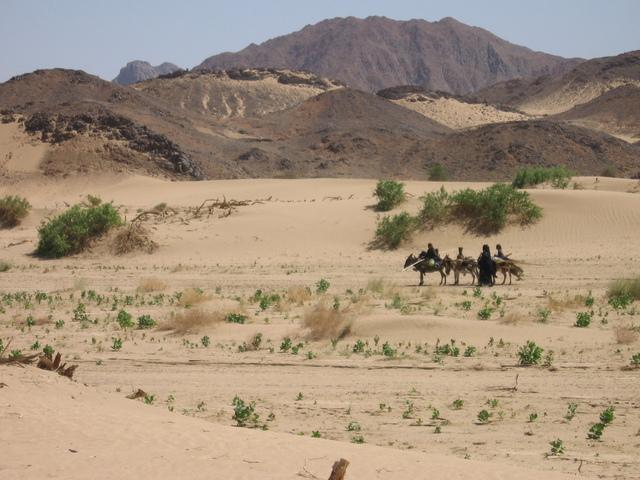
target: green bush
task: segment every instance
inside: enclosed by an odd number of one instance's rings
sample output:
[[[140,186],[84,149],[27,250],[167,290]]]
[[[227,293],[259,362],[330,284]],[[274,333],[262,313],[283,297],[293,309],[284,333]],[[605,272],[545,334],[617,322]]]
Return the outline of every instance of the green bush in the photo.
[[[379,180],[373,193],[378,198],[378,202],[375,208],[378,211],[388,211],[405,201],[406,197],[404,190],[404,184],[393,180]]]
[[[612,164],[609,164],[602,168],[601,172],[600,170],[600,175],[604,177],[610,177],[615,178],[619,176],[619,172],[617,166]]]
[[[391,249],[397,249],[403,242],[408,241],[413,233],[417,228],[417,222],[415,218],[406,212],[390,217],[386,216],[379,220],[377,226],[375,234],[375,241],[381,246]]]
[[[424,202],[418,216],[423,228],[428,229],[450,222],[458,223],[466,227],[468,232],[485,234],[498,232],[508,224],[514,223],[523,226],[537,221],[542,215],[542,209],[530,201],[529,193],[519,191],[511,186],[499,183],[482,190],[467,189],[449,194],[443,188],[435,193],[430,193],[420,199]]]
[[[138,318],[138,328],[144,329],[147,328],[151,328],[157,325],[157,322],[149,315],[143,315],[139,317]]]
[[[428,181],[448,181],[449,177],[447,172],[442,164],[437,163],[431,167],[428,172]]]
[[[452,201],[451,195],[447,193],[443,186],[439,191],[426,194],[425,196],[418,198],[424,203],[418,215],[418,219],[422,223],[422,227],[426,229],[432,229],[443,224],[448,222],[450,219],[449,212]]]
[[[534,186],[546,182],[550,182],[553,187],[563,189],[567,187],[571,178],[577,173],[560,166],[556,166],[546,168],[542,167],[537,167],[533,168],[525,167],[518,170],[514,179],[512,182],[512,186],[519,189]]]
[[[123,222],[116,208],[110,202],[99,206],[85,208],[80,205],[75,205],[65,212],[57,217],[44,221],[38,229],[39,239],[36,253],[47,258],[58,258],[68,255],[79,253],[88,248],[91,242],[102,236],[112,228],[122,225]]]
[[[519,362],[522,365],[536,365],[541,363],[542,354],[544,350],[540,347],[536,346],[535,342],[527,341],[527,344],[525,346],[521,346],[518,355],[520,357]]]
[[[0,199],[0,225],[5,228],[13,227],[19,225],[23,219],[27,216],[31,208],[30,203],[24,198],[10,195]]]

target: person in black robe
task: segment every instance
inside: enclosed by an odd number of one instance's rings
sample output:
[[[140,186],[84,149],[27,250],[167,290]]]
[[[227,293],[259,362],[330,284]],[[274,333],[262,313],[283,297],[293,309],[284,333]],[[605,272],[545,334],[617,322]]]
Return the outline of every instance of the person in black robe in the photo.
[[[493,286],[496,273],[496,266],[495,262],[492,258],[489,246],[485,244],[483,247],[483,251],[478,259],[479,276],[478,281],[478,286]]]

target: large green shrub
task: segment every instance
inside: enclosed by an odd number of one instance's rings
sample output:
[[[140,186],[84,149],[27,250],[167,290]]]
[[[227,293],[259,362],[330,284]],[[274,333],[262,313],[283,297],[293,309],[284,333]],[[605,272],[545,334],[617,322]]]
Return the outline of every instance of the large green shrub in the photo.
[[[443,186],[441,189],[436,192],[429,193],[419,199],[424,203],[418,215],[418,217],[424,229],[432,229],[450,221],[450,207],[452,199],[451,195],[447,193]]]
[[[378,211],[388,211],[405,201],[406,197],[404,190],[404,184],[393,180],[379,180],[373,193],[378,198],[378,202],[375,208]]]
[[[19,196],[13,196],[9,195],[0,199],[0,225],[6,228],[9,227],[13,227],[19,225],[23,219],[27,216],[31,208],[30,204],[26,199]]]
[[[392,217],[385,216],[379,220],[375,234],[375,240],[380,246],[392,249],[398,248],[404,241],[408,241],[417,227],[417,220],[406,211]]]
[[[448,223],[457,223],[466,227],[467,231],[475,233],[496,233],[509,224],[513,223],[523,226],[537,221],[542,215],[542,209],[531,202],[528,193],[519,191],[511,186],[503,184],[495,184],[485,189],[477,190],[467,189],[449,194],[442,188],[437,192],[428,194],[419,198],[424,202],[418,216],[422,228],[431,229],[437,226]]]
[[[576,175],[576,172],[568,170],[561,166],[556,166],[547,168],[541,167],[534,167],[536,168],[525,167],[518,170],[514,179],[512,182],[512,186],[519,189],[527,187],[531,187],[546,182],[550,182],[553,187],[563,189],[567,187],[571,178]]]
[[[446,170],[442,164],[436,163],[429,169],[428,174],[428,181],[449,181],[449,176]]]
[[[57,217],[44,221],[38,229],[39,240],[36,252],[43,257],[52,258],[57,258],[81,252],[89,246],[91,242],[105,234],[112,228],[122,225],[123,222],[116,208],[110,202],[102,205],[87,208],[80,205],[75,205],[65,212]]]

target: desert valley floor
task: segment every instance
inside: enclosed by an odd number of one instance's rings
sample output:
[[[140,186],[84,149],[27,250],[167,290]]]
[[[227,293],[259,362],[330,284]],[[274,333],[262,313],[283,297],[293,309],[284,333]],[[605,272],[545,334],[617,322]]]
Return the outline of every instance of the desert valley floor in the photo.
[[[412,244],[393,251],[372,248],[376,218],[373,180],[249,180],[170,183],[141,177],[53,180],[26,173],[14,183],[0,185],[0,195],[19,194],[30,200],[34,210],[21,226],[1,232],[0,259],[11,267],[0,273],[0,337],[10,350],[49,345],[63,354],[66,363],[79,365],[72,380],[30,366],[0,365],[0,479],[76,478],[328,478],[335,460],[348,459],[347,479],[468,478],[640,478],[640,370],[631,366],[631,357],[640,353],[638,303],[615,309],[606,295],[612,281],[640,274],[640,186],[637,180],[584,177],[574,179],[580,189],[530,189],[531,199],[544,209],[541,221],[525,229],[510,227],[493,237],[476,237],[455,226],[418,234]],[[164,215],[151,215],[143,222],[158,249],[114,256],[106,239],[82,255],[47,261],[34,256],[39,222],[85,200],[88,194],[113,202],[128,221],[164,202],[169,207]],[[406,256],[426,248],[427,241],[454,256],[462,246],[466,254],[477,256],[483,244],[500,244],[525,266],[524,279],[479,290],[464,276],[458,285],[438,285],[438,274],[426,275],[426,286],[418,286],[418,273],[402,269]],[[314,313],[327,318],[337,311],[350,326],[341,338],[312,338],[303,322]],[[405,182],[410,199],[391,213],[419,211],[421,194],[441,188],[442,182]],[[217,321],[178,334],[171,328],[193,311],[212,319],[247,317],[244,324]],[[530,341],[543,349],[541,365],[520,366],[518,351]],[[121,328],[117,319],[120,310],[130,314],[134,322],[146,314],[159,324],[151,329]],[[232,418],[236,396],[260,417],[240,428]],[[599,440],[587,439],[589,429],[610,406],[616,415]],[[238,205],[234,208],[197,209],[210,199]],[[446,189],[483,188],[490,184],[444,183]],[[562,441],[564,454],[553,455],[551,442]],[[134,401],[125,397],[140,388],[148,395]],[[587,328],[574,327],[577,317],[592,319]]]

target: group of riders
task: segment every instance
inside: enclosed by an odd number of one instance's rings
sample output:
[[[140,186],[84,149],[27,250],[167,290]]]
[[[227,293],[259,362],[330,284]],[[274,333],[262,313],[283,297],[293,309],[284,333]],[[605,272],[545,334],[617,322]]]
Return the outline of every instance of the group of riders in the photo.
[[[495,282],[497,272],[496,261],[506,261],[510,260],[508,256],[503,253],[502,246],[499,244],[496,245],[497,252],[495,256],[491,255],[490,247],[484,244],[480,255],[477,260],[478,272],[478,286],[493,286]],[[429,243],[427,251],[422,251],[418,257],[422,261],[426,262],[431,266],[437,269],[443,261],[439,254],[438,249],[433,247],[432,243]],[[475,259],[463,256],[463,248],[459,247],[456,259],[461,260],[464,267],[464,262],[473,260]]]

